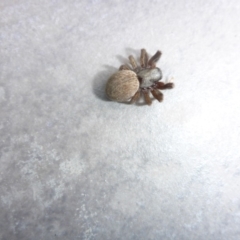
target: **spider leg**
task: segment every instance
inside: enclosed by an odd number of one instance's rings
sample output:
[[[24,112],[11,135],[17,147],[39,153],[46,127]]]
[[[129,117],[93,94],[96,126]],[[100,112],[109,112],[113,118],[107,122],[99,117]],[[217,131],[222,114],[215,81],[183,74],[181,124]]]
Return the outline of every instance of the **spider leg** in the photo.
[[[159,89],[163,89],[161,90],[166,89],[170,89],[174,88],[174,83],[169,83],[157,82],[157,88]]]
[[[119,67],[119,70],[132,70],[131,67],[126,64],[122,65]]]
[[[131,64],[133,69],[136,69],[138,67],[137,64],[136,60],[135,59],[131,54],[129,57],[130,64]]]
[[[151,90],[151,92],[155,99],[156,98],[159,102],[163,101],[163,95],[159,90],[155,89]]]
[[[149,95],[149,91],[144,91],[143,93],[145,101],[149,106],[152,104],[152,100]]]
[[[156,63],[160,58],[162,53],[159,51],[157,51],[150,59],[148,62],[148,64],[151,68],[155,68],[156,67]]]
[[[139,100],[139,99],[141,95],[141,91],[137,91],[130,101],[129,103],[131,104],[134,103]]]
[[[141,49],[140,61],[141,67],[146,68],[148,63],[148,55],[145,49]]]

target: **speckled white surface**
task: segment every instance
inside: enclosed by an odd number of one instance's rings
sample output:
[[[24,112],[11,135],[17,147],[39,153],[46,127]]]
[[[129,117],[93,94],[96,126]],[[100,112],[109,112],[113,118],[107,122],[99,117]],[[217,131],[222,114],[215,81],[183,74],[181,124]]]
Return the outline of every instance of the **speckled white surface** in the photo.
[[[0,5],[0,155],[0,240],[105,239],[223,239],[234,240],[240,239],[240,111],[240,26],[239,22],[240,4],[239,0],[203,1],[174,0],[152,1],[133,1],[21,0],[1,0]],[[105,80],[122,64],[127,62],[128,55],[132,54],[138,58],[142,46],[152,55],[159,49],[164,53],[158,65],[162,70],[165,78],[174,77],[175,89],[164,92],[164,103],[154,101],[151,107],[120,104],[108,101],[104,97]]]

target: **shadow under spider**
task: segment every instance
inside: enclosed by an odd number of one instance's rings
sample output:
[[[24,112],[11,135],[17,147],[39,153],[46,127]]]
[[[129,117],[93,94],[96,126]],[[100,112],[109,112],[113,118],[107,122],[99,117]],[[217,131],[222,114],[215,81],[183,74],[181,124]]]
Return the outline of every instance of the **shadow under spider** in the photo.
[[[93,87],[93,92],[95,95],[95,96],[104,101],[110,101],[107,97],[105,93],[105,90],[106,84],[110,76],[117,71],[118,71],[118,69],[114,67],[107,65],[103,65],[108,69],[103,71],[102,71],[96,74],[95,78],[94,76],[92,87]]]

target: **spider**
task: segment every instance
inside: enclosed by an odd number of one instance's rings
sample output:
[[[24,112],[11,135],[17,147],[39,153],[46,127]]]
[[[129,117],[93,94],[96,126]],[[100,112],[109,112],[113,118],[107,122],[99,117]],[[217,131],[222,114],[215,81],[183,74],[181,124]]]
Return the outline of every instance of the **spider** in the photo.
[[[129,56],[130,66],[126,64],[120,66],[119,71],[111,76],[107,83],[106,89],[106,93],[109,98],[114,101],[120,102],[129,101],[129,103],[134,103],[138,101],[143,94],[145,101],[148,105],[152,105],[152,100],[149,94],[151,92],[154,98],[158,100],[159,102],[163,101],[163,94],[158,90],[171,89],[174,87],[174,83],[169,83],[159,82],[162,78],[162,73],[160,69],[156,67],[156,62],[160,59],[162,52],[158,51],[149,59],[148,55],[145,49],[141,49],[140,62],[140,66],[138,66],[137,62],[132,55]]]

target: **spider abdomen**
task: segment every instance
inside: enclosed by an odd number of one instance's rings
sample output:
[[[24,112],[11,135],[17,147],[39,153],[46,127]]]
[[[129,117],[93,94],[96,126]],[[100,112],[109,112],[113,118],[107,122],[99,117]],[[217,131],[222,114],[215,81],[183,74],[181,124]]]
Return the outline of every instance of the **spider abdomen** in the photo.
[[[154,83],[155,82],[159,81],[162,77],[162,73],[160,69],[158,68],[146,68],[148,69],[143,69],[138,72],[137,75],[140,80],[140,87],[142,88],[146,88],[151,87]]]
[[[139,81],[137,75],[134,71],[128,70],[121,70],[112,75],[109,79],[106,86],[106,94],[110,100],[111,100],[119,102],[123,102],[128,100],[133,97],[136,92],[138,91],[139,87]]]

